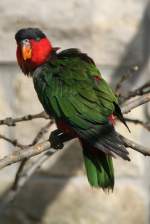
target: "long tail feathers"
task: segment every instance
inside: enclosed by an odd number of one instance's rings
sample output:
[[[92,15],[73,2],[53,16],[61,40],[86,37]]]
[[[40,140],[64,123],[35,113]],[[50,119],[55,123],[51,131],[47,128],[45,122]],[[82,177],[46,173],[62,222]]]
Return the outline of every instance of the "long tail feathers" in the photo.
[[[96,148],[92,149],[84,148],[83,151],[84,158],[86,171],[88,180],[91,186],[96,187],[100,187],[104,189],[112,189],[113,191],[114,183],[114,170],[111,156],[107,155],[99,150],[95,149]]]
[[[105,153],[114,157],[117,155],[126,160],[130,161],[129,154],[129,152],[127,151],[125,146],[124,146],[122,141],[119,136],[116,132],[113,126],[109,126],[105,128],[107,133],[104,133],[106,132],[101,133],[100,137],[93,143],[94,148],[98,149]]]
[[[101,133],[100,137],[95,140],[89,139],[80,139],[81,143],[82,143],[85,166],[87,174],[88,180],[91,186],[96,187],[100,187],[104,189],[113,189],[114,185],[114,170],[113,166],[112,157],[114,157],[117,155],[126,160],[130,161],[129,154],[118,135],[115,131],[113,127],[114,126],[108,126],[107,129],[107,135],[105,132]]]

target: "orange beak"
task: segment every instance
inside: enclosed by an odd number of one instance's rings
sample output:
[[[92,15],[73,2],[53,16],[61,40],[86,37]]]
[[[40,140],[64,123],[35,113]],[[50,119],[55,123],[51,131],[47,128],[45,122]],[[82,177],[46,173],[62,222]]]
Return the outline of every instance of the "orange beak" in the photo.
[[[31,59],[32,55],[32,51],[31,46],[30,44],[23,44],[22,49],[22,55],[24,60],[26,61],[27,59]]]

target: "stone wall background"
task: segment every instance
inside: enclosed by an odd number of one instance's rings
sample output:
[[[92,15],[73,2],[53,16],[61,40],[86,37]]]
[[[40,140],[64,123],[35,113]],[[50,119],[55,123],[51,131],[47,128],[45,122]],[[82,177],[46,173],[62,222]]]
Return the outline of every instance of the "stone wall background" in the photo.
[[[125,86],[124,91],[127,91],[140,85],[146,81],[149,77],[150,29],[150,5],[149,1],[143,0],[104,0],[106,1],[98,0],[45,0],[41,1],[33,0],[20,1],[14,0],[0,0],[0,100],[0,119],[10,116],[17,117],[25,114],[41,112],[42,108],[33,89],[32,81],[22,75],[16,63],[15,54],[15,45],[14,34],[20,28],[30,26],[34,26],[39,27],[44,30],[51,39],[54,45],[64,48],[77,47],[88,53],[95,61],[100,68],[103,75],[114,86],[117,80],[132,66],[138,65],[139,69],[135,76],[128,81]],[[108,223],[117,224],[121,223],[130,224],[150,224],[150,181],[149,179],[150,159],[130,150],[131,163],[119,159],[115,160],[116,185],[113,193],[105,193],[100,190],[91,189],[88,184],[84,172],[80,145],[76,142],[71,142],[66,145],[65,150],[57,153],[43,166],[41,171],[35,174],[24,188],[19,194],[13,205],[7,207],[0,217],[1,224],[88,224],[104,224]],[[0,133],[6,134],[7,136],[19,139],[23,143],[29,143],[39,130],[46,122],[42,119],[23,123],[11,128],[0,126]],[[139,126],[129,125],[132,132],[130,135],[123,126],[119,125],[117,127],[120,132],[142,144],[149,146],[149,137],[147,132]],[[16,168],[16,164],[0,171],[1,184],[0,185],[1,201],[13,179]],[[1,140],[0,143],[1,157],[13,150],[12,146]],[[143,107],[134,110],[129,116],[133,117],[143,118]]]

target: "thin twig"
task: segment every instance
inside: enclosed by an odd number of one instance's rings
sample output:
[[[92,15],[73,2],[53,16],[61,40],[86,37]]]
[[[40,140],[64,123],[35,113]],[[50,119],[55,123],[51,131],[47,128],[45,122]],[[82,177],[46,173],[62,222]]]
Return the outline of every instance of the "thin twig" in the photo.
[[[127,96],[122,96],[121,98],[121,102],[124,102],[129,99],[137,96],[141,96],[147,93],[150,93],[150,81],[148,82],[145,83],[145,84],[138,88],[132,91],[128,92]]]
[[[137,119],[125,118],[125,121],[128,122],[141,125],[142,126],[149,131],[150,131],[150,122],[144,122],[140,120]]]
[[[18,183],[22,173],[22,171],[25,165],[28,160],[26,157],[24,160],[22,160],[16,173],[16,175],[14,181],[12,185],[12,190],[17,190],[18,186]]]
[[[26,159],[22,160],[16,173],[15,179],[13,185],[12,184],[12,189],[14,190],[18,188],[18,182],[20,182],[20,178],[22,177],[22,173],[25,166],[29,159],[25,158]],[[48,121],[48,124],[44,125],[44,127],[42,127],[35,137],[30,145],[31,146],[32,146],[38,143],[43,136],[49,129],[53,123],[52,119],[49,123]]]
[[[49,122],[45,125],[43,125],[45,126],[41,128],[33,140],[31,144],[31,146],[37,144],[39,141],[43,136],[43,135],[47,133],[51,126],[54,122],[52,119],[50,122]]]
[[[18,147],[22,149],[32,146],[39,142],[39,141],[48,130],[53,123],[53,120],[52,120],[49,122],[43,127],[42,127],[33,140],[31,144],[26,145],[19,143],[17,139],[13,139],[9,138],[4,135],[0,134],[0,139],[2,139],[8,142],[14,146]]]
[[[24,165],[22,162],[20,168],[17,173],[16,177],[13,184],[12,185],[11,190],[16,191],[18,191],[18,189],[22,188],[24,185],[36,170],[40,168],[40,167],[52,154],[48,151],[46,152],[40,156],[40,159],[38,156],[38,159],[32,162],[32,164],[24,171],[23,169]],[[25,159],[24,158],[24,163],[26,163]]]
[[[0,134],[0,139],[2,139],[8,142],[13,145],[13,146],[18,147],[22,149],[27,148],[25,147],[29,147],[26,145],[22,145],[24,144],[19,143],[17,139],[11,139],[7,137],[4,135]]]
[[[47,113],[43,111],[44,112],[42,112],[35,114],[30,114],[20,117],[16,118],[12,118],[10,117],[0,120],[0,125],[15,126],[16,126],[16,123],[24,121],[29,121],[35,119],[43,118],[44,119],[48,119],[50,118],[48,114]]]

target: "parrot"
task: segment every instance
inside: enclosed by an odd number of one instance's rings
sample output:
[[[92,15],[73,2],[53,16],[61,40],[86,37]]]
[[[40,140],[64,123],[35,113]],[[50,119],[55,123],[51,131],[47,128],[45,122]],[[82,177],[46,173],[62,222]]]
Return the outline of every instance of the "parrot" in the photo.
[[[53,47],[51,42],[44,32],[38,28],[27,27],[18,30],[15,35],[16,45],[16,56],[18,64],[25,75],[33,79],[34,88],[41,103],[46,113],[55,120],[57,129],[52,132],[49,138],[52,147],[56,149],[60,149],[64,147],[64,142],[72,139],[77,138],[81,145],[83,153],[84,163],[88,181],[91,186],[97,188],[101,188],[104,190],[113,190],[115,182],[113,159],[118,156],[125,160],[130,161],[129,154],[119,135],[115,130],[114,126],[117,117],[128,129],[121,111],[117,97],[111,88],[103,78],[93,59],[83,52],[76,48],[71,48],[62,50],[57,47]]]

